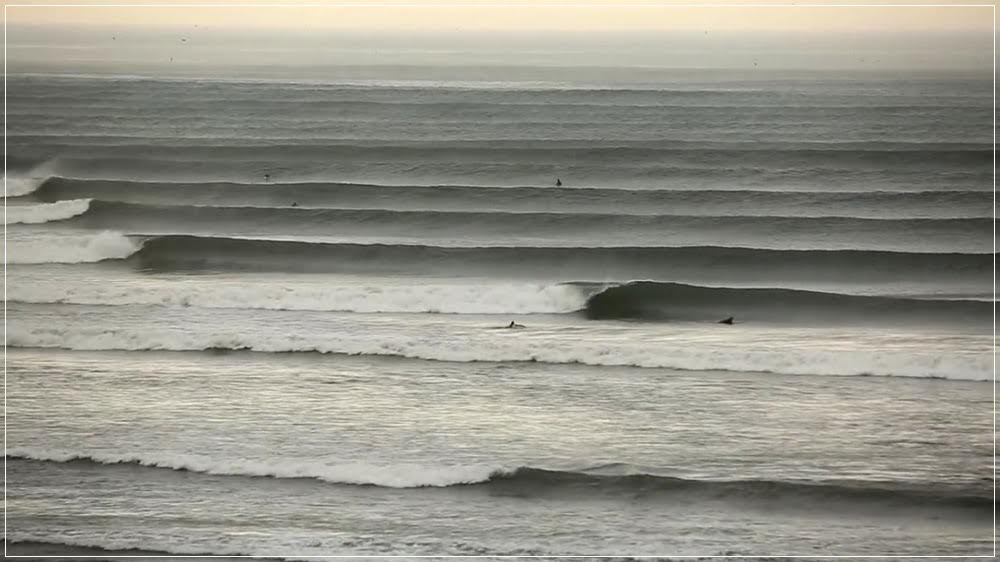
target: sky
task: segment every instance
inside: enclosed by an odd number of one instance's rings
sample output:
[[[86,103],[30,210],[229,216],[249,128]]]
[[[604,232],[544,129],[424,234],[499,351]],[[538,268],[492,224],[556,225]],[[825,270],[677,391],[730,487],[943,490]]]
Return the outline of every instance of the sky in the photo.
[[[938,6],[854,7],[780,6],[760,7],[761,0],[732,0],[727,4],[759,4],[753,7],[699,5],[667,5],[663,2],[599,2],[595,0],[547,0],[543,3],[518,0],[503,2],[484,0],[417,2],[403,0],[358,2],[353,5],[244,7],[191,7],[199,0],[154,0],[160,7],[77,7],[7,6],[7,16],[10,23],[96,25],[201,25],[224,28],[422,30],[442,29],[487,30],[563,30],[586,31],[725,29],[729,30],[860,31],[991,29],[993,7],[985,4],[981,7]],[[258,0],[241,0],[241,4],[267,4]],[[17,4],[45,3],[45,0],[28,0]],[[294,4],[323,3],[305,0]]]
[[[647,2],[642,5],[590,1],[505,2],[396,1],[347,6],[183,6],[63,7],[6,5],[9,72],[44,70],[141,72],[143,68],[168,73],[260,71],[263,67],[295,73],[304,68],[354,65],[509,66],[581,66],[734,69],[849,69],[872,70],[918,69],[986,72],[992,69],[993,6],[919,6],[866,7],[667,5]]]
[[[450,30],[495,30],[506,31],[551,30],[593,31],[713,29],[717,30],[826,32],[834,31],[963,30],[992,30],[992,6],[972,7],[909,6],[887,7],[845,7],[785,6],[763,7],[666,5],[639,1],[630,3],[589,0],[548,0],[544,2],[508,1],[503,5],[487,0],[448,1],[418,2],[404,0],[393,2],[355,2],[353,6],[190,7],[172,7],[161,1],[159,7],[34,7],[8,6],[7,15],[9,23],[96,25],[200,25],[223,28],[290,29]],[[730,0],[730,4],[761,4],[750,0]],[[241,4],[266,3],[255,0],[243,0]],[[296,4],[323,3],[298,0]]]

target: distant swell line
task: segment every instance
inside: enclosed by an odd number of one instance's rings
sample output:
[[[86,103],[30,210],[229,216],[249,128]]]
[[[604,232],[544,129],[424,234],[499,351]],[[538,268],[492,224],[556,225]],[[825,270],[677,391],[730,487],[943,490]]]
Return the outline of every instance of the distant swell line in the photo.
[[[622,474],[599,473],[592,470],[555,470],[525,466],[507,468],[483,465],[376,465],[352,463],[338,464],[286,461],[219,460],[204,456],[170,459],[149,458],[137,455],[95,455],[15,450],[7,455],[7,460],[113,466],[132,466],[234,477],[285,479],[312,479],[332,484],[394,488],[488,487],[491,491],[532,495],[572,494],[582,498],[591,493],[624,494],[634,497],[685,496],[704,501],[718,500],[781,504],[808,501],[828,501],[925,507],[938,506],[986,511],[992,508],[992,499],[986,486],[927,485],[923,486],[873,482],[819,482],[764,480],[695,480],[634,471],[626,465],[616,465]]]
[[[631,279],[735,278],[745,282],[761,278],[866,280],[898,281],[901,273],[937,279],[986,275],[992,268],[993,255],[988,253],[920,253],[856,250],[779,250],[709,246],[661,247],[445,247],[418,245],[326,243],[180,235],[149,237],[129,259],[140,267],[156,270],[246,270],[300,272],[353,272],[399,274],[437,274],[448,272],[495,275],[502,277],[529,271],[535,279],[549,275],[580,279],[608,277]]]
[[[831,216],[881,218],[961,218],[989,216],[990,193],[986,191],[872,191],[868,192],[774,191],[735,189],[694,190],[676,184],[659,189],[572,187],[425,185],[389,185],[331,182],[287,183],[181,182],[82,179],[56,177],[45,181],[32,195],[43,202],[88,198],[111,202],[172,205],[179,201],[192,205],[217,205],[274,208],[287,208],[295,204],[301,209],[365,209],[405,210],[609,213],[610,201],[615,213],[645,215],[653,214]]]

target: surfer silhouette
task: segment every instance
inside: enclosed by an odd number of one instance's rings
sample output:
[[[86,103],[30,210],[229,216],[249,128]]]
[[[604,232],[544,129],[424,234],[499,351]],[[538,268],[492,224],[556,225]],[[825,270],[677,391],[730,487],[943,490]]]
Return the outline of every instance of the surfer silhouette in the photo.
[[[297,207],[298,205],[298,203],[297,202],[293,202],[291,206],[293,207]]]
[[[561,178],[560,180],[558,177],[555,183],[556,186],[562,186]]]
[[[720,324],[724,324],[731,325],[735,322],[733,317],[729,317],[727,318],[718,322]]]
[[[265,181],[270,181],[270,177],[271,177],[269,173],[264,173]]]
[[[508,329],[523,328],[526,326],[519,324],[515,323],[517,322],[511,321],[509,325],[507,327]]]

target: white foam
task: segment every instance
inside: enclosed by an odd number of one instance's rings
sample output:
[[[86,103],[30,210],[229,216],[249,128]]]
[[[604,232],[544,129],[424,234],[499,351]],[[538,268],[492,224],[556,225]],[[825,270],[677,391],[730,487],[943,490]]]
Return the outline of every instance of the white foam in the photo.
[[[65,200],[47,204],[29,205],[7,206],[7,224],[36,224],[67,219],[81,214],[89,210],[90,199],[78,199],[74,200]]]
[[[56,163],[55,159],[40,164],[25,173],[12,175],[6,172],[4,176],[5,197],[14,197],[28,195],[36,190],[48,179],[55,173]]]
[[[8,455],[46,461],[65,462],[77,459],[85,459],[104,464],[132,464],[218,475],[234,475],[256,477],[295,478],[310,478],[339,484],[368,485],[397,488],[439,487],[486,482],[494,473],[511,471],[500,467],[483,465],[428,465],[407,463],[388,465],[361,463],[325,463],[312,460],[289,460],[219,459],[204,455],[184,454],[121,454],[28,448],[8,448]]]
[[[76,304],[147,304],[217,308],[230,308],[364,312],[507,314],[567,313],[583,309],[587,295],[577,287],[559,284],[517,283],[448,283],[407,285],[360,283],[281,283],[253,281],[226,282],[207,279],[156,278],[116,283],[91,279],[76,280],[71,284],[61,279],[33,279],[29,282],[12,282],[8,288],[8,298],[15,301],[37,303],[58,302]]]
[[[11,197],[22,196],[27,195],[35,191],[48,177],[28,176],[30,177],[6,176],[4,179],[6,196]]]
[[[886,338],[857,336],[851,347],[844,347],[842,341],[795,341],[786,333],[775,334],[771,339],[720,339],[692,329],[680,330],[670,338],[629,330],[597,341],[583,337],[575,331],[546,330],[500,331],[479,328],[452,330],[430,325],[417,326],[411,331],[381,330],[359,318],[348,326],[321,333],[295,333],[286,326],[256,326],[254,330],[206,329],[134,328],[101,328],[92,326],[27,328],[17,323],[8,328],[8,345],[22,347],[49,347],[82,350],[159,350],[190,351],[212,349],[245,349],[262,352],[313,352],[355,355],[381,355],[456,362],[501,362],[522,361],[603,366],[628,366],[703,371],[765,372],[793,375],[871,375],[944,378],[962,380],[989,380],[993,362],[989,352],[961,352],[969,342],[937,348],[933,336],[902,342]]]
[[[142,246],[119,232],[105,231],[95,234],[61,234],[49,233],[32,237],[23,236],[7,238],[7,262],[11,264],[72,263],[96,262],[109,259],[123,259],[138,250]]]

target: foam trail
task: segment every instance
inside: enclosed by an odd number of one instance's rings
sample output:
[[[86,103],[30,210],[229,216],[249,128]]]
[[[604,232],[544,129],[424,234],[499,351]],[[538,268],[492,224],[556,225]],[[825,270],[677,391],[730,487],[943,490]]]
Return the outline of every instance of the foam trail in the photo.
[[[31,303],[53,303],[108,305],[158,305],[281,310],[307,310],[375,313],[382,312],[417,313],[502,314],[556,314],[572,312],[584,308],[585,290],[564,284],[510,283],[502,284],[416,284],[412,285],[361,283],[285,283],[278,285],[270,281],[233,283],[196,279],[155,278],[151,280],[131,280],[126,283],[81,279],[68,286],[62,279],[41,279],[11,284],[8,288],[8,300]]]
[[[87,199],[78,199],[74,200],[66,200],[48,204],[7,206],[7,224],[36,224],[67,219],[81,214],[87,211],[91,200]]]
[[[21,238],[9,238],[7,245],[7,262],[22,264],[58,263],[75,263],[96,262],[109,259],[123,259],[140,249],[141,245],[121,233],[113,231],[104,231],[96,234],[52,236],[41,236],[33,239]]]

